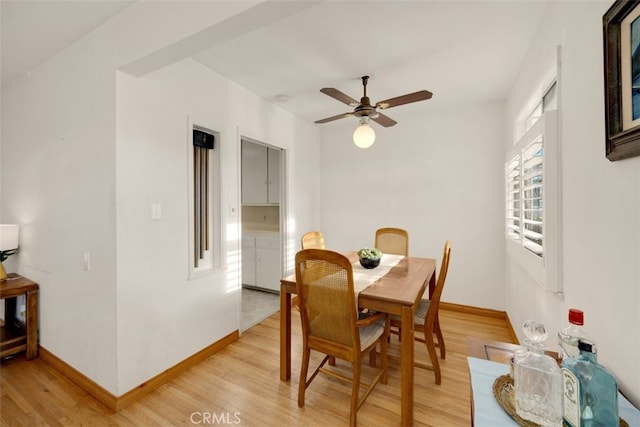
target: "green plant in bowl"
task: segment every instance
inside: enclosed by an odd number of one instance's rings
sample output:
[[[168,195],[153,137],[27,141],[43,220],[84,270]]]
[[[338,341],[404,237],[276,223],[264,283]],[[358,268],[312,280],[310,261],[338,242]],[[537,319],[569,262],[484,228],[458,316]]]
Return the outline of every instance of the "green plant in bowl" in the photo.
[[[377,267],[379,264],[382,256],[382,252],[375,248],[362,248],[357,253],[359,257],[360,263],[363,267],[369,269]]]

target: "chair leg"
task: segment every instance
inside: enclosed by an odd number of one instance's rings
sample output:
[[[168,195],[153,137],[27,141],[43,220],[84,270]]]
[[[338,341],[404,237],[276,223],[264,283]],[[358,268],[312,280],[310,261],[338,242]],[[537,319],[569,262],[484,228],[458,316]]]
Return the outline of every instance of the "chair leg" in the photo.
[[[357,423],[357,414],[359,403],[360,387],[361,365],[361,360],[357,356],[353,362],[353,370],[352,389],[351,396],[350,419],[350,427],[356,427]]]
[[[435,376],[435,381],[437,385],[441,385],[441,376],[440,367],[433,338],[434,334],[433,331],[427,331],[426,327],[424,331],[425,342],[427,349],[431,362]]]
[[[439,322],[439,318],[440,317],[436,316],[434,328],[434,333],[436,334],[438,343],[438,347],[440,348],[440,357],[444,360],[446,356],[446,352],[444,340],[442,332],[440,326]]]
[[[310,356],[310,350],[308,347],[303,349],[303,357],[302,362],[299,382],[298,399],[298,405],[301,409],[304,406],[306,385]]]
[[[380,382],[383,384],[387,384],[388,378],[388,348],[387,339],[380,340],[380,345],[381,349],[380,350],[381,368],[383,372]]]

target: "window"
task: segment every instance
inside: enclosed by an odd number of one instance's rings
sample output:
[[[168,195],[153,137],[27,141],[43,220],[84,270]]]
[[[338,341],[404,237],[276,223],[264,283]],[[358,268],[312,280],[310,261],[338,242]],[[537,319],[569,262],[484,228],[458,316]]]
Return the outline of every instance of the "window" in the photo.
[[[533,140],[527,139],[520,150],[507,164],[506,177],[507,193],[507,213],[506,218],[507,236],[512,240],[519,241],[524,248],[541,257],[543,253],[543,229],[544,225],[543,216],[543,177],[544,173],[543,166],[543,136],[540,132],[538,124],[531,128],[533,135],[527,134]]]
[[[556,85],[554,82],[548,89],[540,102],[526,119],[526,132],[517,142],[509,155],[505,164],[505,236],[512,243],[508,245],[509,254],[514,258],[546,289],[553,291],[559,290],[560,192],[560,185],[558,169],[559,160],[557,141],[557,114]]]
[[[193,278],[212,270],[220,265],[221,232],[220,219],[220,187],[219,136],[216,132],[204,127],[190,123],[189,154],[189,222],[190,226],[189,247],[189,277]]]
[[[543,104],[544,103],[540,102],[529,115],[526,120],[525,127],[527,131],[529,129],[541,118],[543,109]]]

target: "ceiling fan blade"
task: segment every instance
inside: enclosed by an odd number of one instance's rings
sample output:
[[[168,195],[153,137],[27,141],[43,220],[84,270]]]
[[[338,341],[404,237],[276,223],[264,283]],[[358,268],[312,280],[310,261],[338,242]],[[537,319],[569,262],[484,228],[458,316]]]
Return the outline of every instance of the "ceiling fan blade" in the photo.
[[[389,127],[393,126],[398,123],[397,122],[389,117],[381,113],[378,113],[368,117],[372,120],[381,125],[385,127]]]
[[[355,107],[359,105],[359,102],[337,89],[333,88],[323,88],[319,91],[345,104]]]
[[[388,99],[383,101],[378,102],[375,107],[381,109],[385,109],[401,105],[420,101],[427,100],[431,98],[433,94],[426,90],[420,91],[405,95]]]
[[[320,124],[325,123],[343,118],[348,117],[353,115],[353,113],[349,112],[348,113],[344,113],[319,120],[318,120],[313,123]]]

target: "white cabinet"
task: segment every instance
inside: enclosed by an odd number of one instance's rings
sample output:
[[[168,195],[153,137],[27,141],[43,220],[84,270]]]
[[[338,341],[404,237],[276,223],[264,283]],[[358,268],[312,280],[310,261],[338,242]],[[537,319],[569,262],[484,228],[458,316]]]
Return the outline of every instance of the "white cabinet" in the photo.
[[[279,204],[280,196],[280,151],[272,148],[268,148],[268,191],[267,189],[268,197],[268,204]]]
[[[269,204],[279,204],[280,190],[280,151],[269,147],[243,140],[242,145],[242,204],[249,204],[264,205]]]
[[[258,233],[244,232],[242,240],[242,280],[243,284],[275,291],[280,291],[281,267],[280,243],[278,233]]]
[[[256,263],[255,240],[255,236],[243,232],[242,243],[242,283],[251,286],[256,286]]]
[[[264,237],[258,236],[256,240],[256,286],[267,289],[278,291],[280,290],[280,284],[281,274],[279,242],[277,237]]]

